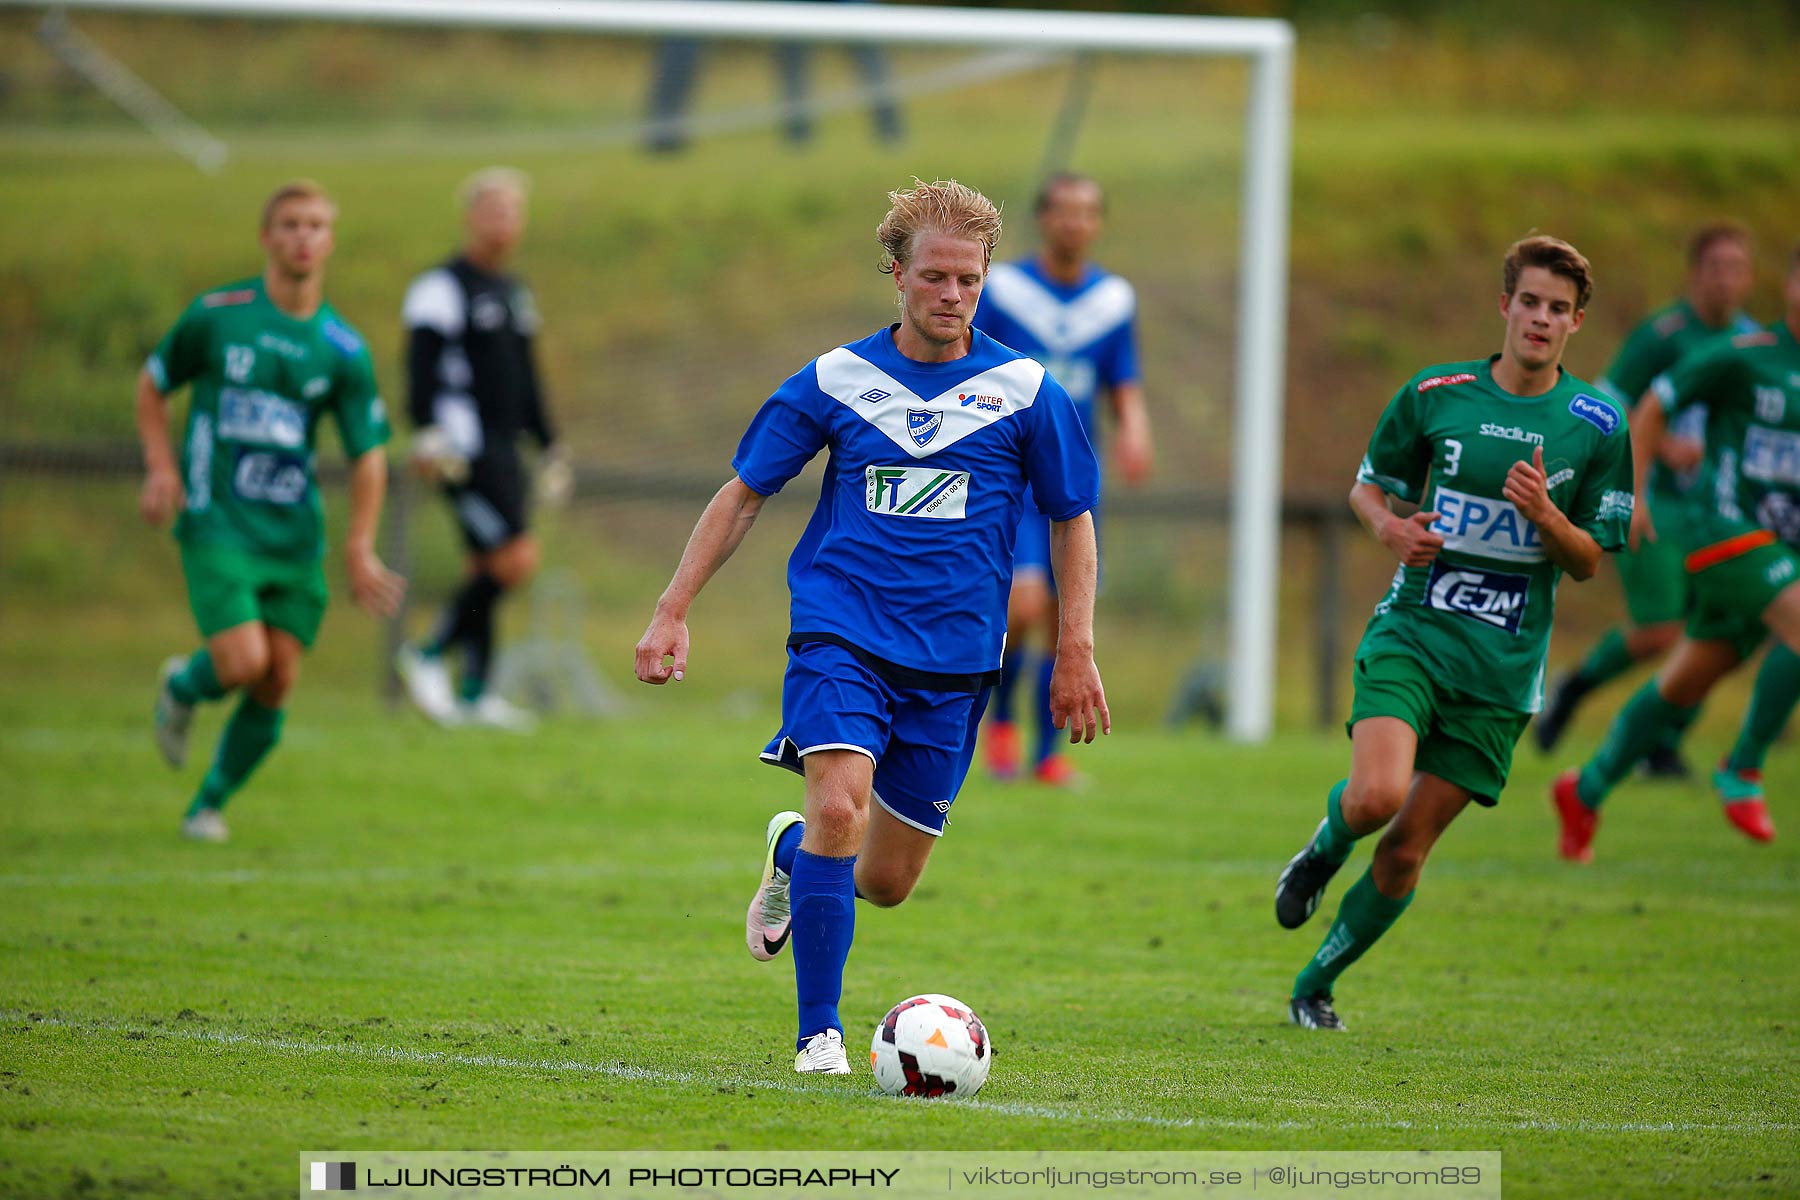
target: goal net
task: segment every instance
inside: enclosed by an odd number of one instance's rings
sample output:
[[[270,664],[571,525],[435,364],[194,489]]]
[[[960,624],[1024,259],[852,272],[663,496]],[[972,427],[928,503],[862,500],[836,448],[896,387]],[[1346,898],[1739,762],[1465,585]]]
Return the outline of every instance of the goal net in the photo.
[[[325,181],[343,209],[327,291],[373,343],[389,397],[403,392],[398,304],[409,279],[456,249],[456,184],[475,168],[503,162],[533,179],[532,226],[518,262],[544,316],[540,350],[553,413],[581,470],[583,502],[550,533],[552,553],[581,575],[606,655],[629,644],[701,501],[727,476],[734,443],[761,399],[811,357],[893,319],[892,286],[878,273],[874,230],[889,190],[920,178],[960,178],[1003,203],[1008,221],[997,261],[1034,252],[1033,193],[1051,169],[1080,170],[1105,186],[1109,213],[1094,258],[1136,286],[1142,371],[1158,457],[1150,486],[1133,491],[1110,471],[1104,513],[1103,663],[1160,715],[1195,661],[1216,661],[1235,737],[1264,737],[1274,714],[1291,30],[1282,22],[853,4],[464,0],[74,0],[55,8],[0,0],[0,37],[11,87],[0,155],[29,165],[38,215],[77,227],[6,248],[35,305],[7,353],[0,405],[11,441],[129,440],[129,378],[141,353],[193,292],[255,269],[254,211],[272,183],[301,174]],[[784,530],[759,532],[720,585],[719,621],[747,639],[781,631]],[[417,592],[428,596],[454,578],[460,549],[437,506],[420,493],[400,518]],[[817,487],[803,477],[764,519],[798,530]]]

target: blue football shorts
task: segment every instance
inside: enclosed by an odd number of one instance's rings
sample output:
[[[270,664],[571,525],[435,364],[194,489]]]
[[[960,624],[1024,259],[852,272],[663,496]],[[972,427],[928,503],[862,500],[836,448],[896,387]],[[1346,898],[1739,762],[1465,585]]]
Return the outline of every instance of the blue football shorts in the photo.
[[[789,648],[789,663],[783,680],[782,727],[761,754],[763,761],[804,774],[802,758],[816,750],[847,749],[867,754],[875,764],[873,781],[875,802],[904,824],[934,836],[941,836],[949,810],[969,770],[976,745],[976,734],[991,688],[972,693],[894,686],[844,648],[831,643],[810,642]]]

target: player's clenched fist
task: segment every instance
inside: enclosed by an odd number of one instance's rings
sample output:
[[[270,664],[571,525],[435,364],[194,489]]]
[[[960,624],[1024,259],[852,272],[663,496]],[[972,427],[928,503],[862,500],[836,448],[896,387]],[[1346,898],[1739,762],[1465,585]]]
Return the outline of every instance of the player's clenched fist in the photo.
[[[655,685],[661,685],[671,680],[680,681],[684,676],[689,646],[689,637],[685,621],[664,615],[659,612],[653,618],[635,649],[635,674],[640,681]]]
[[[1396,518],[1385,526],[1379,539],[1406,567],[1426,566],[1444,546],[1444,538],[1429,528],[1439,515],[1435,512],[1418,512],[1407,518]]]
[[[151,471],[147,474],[139,499],[140,512],[146,522],[157,527],[165,525],[174,513],[183,505],[185,498],[179,475],[173,468]]]

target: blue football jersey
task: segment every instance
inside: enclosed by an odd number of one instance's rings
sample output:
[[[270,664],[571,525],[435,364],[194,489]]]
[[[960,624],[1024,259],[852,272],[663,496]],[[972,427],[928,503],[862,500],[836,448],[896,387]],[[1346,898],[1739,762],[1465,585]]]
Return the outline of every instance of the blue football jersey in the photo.
[[[1100,389],[1136,382],[1139,377],[1135,328],[1136,302],[1134,289],[1125,279],[1093,267],[1073,286],[1050,279],[1035,259],[993,266],[985,283],[974,322],[977,327],[1004,344],[1042,363],[1073,399],[1090,442],[1097,444],[1095,402]]]
[[[1099,466],[1068,395],[1040,364],[976,331],[969,355],[947,363],[917,363],[898,352],[890,328],[821,356],[784,382],[760,408],[739,445],[732,465],[747,487],[763,495],[775,494],[823,448],[830,451],[815,512],[789,560],[792,632],[832,634],[878,657],[915,670],[957,674],[986,673],[1000,664],[1015,540],[1028,484],[1039,510],[1053,520],[1070,520],[1093,508],[1099,491]]]

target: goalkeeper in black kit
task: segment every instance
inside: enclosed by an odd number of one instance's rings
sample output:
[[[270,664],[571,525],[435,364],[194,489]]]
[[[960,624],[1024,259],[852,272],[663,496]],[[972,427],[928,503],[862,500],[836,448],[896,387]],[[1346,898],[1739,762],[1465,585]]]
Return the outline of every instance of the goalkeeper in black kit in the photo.
[[[539,322],[533,298],[523,284],[506,272],[526,225],[526,180],[517,172],[495,167],[475,174],[461,189],[466,239],[457,256],[417,277],[406,294],[402,316],[407,329],[408,409],[415,428],[411,453],[415,469],[441,486],[468,551],[468,575],[426,638],[402,646],[395,665],[415,706],[441,726],[478,725],[527,732],[536,722],[489,688],[497,606],[503,595],[524,585],[537,570],[540,548],[528,529],[528,479],[517,444],[522,434],[531,434],[543,452],[537,479],[538,497],[554,504],[568,497],[573,475],[558,450],[534,367],[534,340]],[[448,661],[453,651],[461,657],[461,686],[453,688]]]

